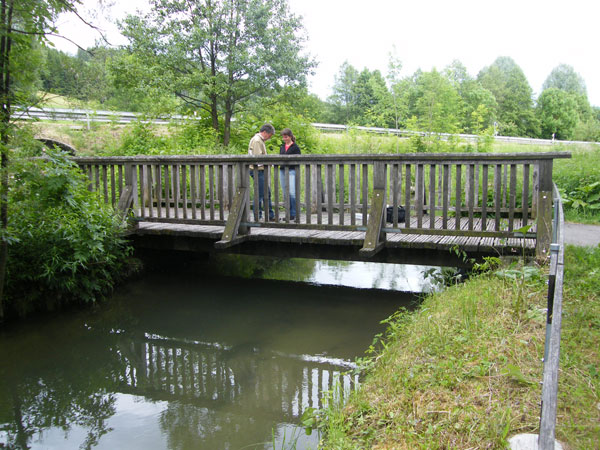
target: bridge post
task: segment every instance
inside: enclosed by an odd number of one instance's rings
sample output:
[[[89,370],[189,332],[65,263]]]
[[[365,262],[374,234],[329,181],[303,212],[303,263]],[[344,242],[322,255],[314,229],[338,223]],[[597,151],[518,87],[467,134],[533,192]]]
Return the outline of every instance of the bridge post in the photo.
[[[371,201],[371,210],[368,217],[367,229],[363,246],[359,251],[359,254],[364,257],[371,257],[381,250],[385,245],[385,241],[386,237],[385,232],[382,231],[384,223],[385,217],[384,213],[385,209],[385,198],[387,165],[383,162],[374,162],[373,191]]]
[[[552,212],[553,202],[552,174],[553,166],[553,161],[551,159],[547,160],[539,161],[538,180],[538,191],[536,218],[537,233],[536,242],[536,259],[543,260],[549,256],[549,252],[552,235],[552,220],[553,216]]]
[[[248,167],[245,163],[241,162],[237,164],[237,186],[230,209],[230,212],[220,241],[215,243],[215,248],[220,249],[227,248],[244,241],[251,231],[248,226],[242,224],[242,219],[248,218],[249,210],[248,206],[249,196],[249,178]]]

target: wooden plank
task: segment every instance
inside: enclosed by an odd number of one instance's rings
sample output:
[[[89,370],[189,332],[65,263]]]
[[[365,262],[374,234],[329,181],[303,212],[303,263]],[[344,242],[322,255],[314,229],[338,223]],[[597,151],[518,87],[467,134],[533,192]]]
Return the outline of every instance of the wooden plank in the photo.
[[[311,181],[311,174],[314,169],[314,165],[308,163],[305,167],[305,199],[306,223],[308,224],[312,223],[312,203],[311,194],[312,190]]]
[[[180,200],[181,196],[180,187],[181,187],[180,168],[181,167],[178,163],[172,166],[172,176],[173,192],[173,196],[174,218],[180,218]]]
[[[369,183],[368,170],[369,166],[367,164],[363,164],[362,169],[362,181],[361,179],[362,185],[362,213],[363,225],[367,226],[368,222],[368,189]]]
[[[302,212],[301,203],[301,167],[299,164],[296,169],[295,180],[295,185],[296,207],[296,213],[295,222],[300,224],[301,220],[301,210]]]
[[[405,228],[411,228],[411,165],[407,164],[405,167]]]
[[[326,167],[326,178],[327,200],[327,216],[328,224],[333,224],[333,207],[335,196],[335,185],[334,180],[335,174],[333,173],[335,166],[329,163]]]
[[[429,210],[430,228],[435,228],[435,219],[436,221],[435,212],[436,199],[435,197],[436,191],[435,193],[436,182],[435,184],[436,172],[436,166],[432,164],[430,165],[429,184],[429,195],[430,199]]]
[[[225,199],[224,186],[224,167],[221,163],[217,167],[217,196],[219,204],[219,219],[224,220]],[[181,166],[184,167],[186,166]]]
[[[339,224],[342,225],[344,224],[345,202],[345,183],[344,176],[345,168],[344,164],[339,164],[338,168],[339,178],[338,176],[339,194]]]
[[[322,170],[322,165],[318,163],[316,167],[317,175],[317,199],[316,203],[317,207],[317,224],[322,224],[322,203],[323,193]]]
[[[108,203],[109,198],[108,191],[108,181],[107,166],[103,164],[102,169],[102,183],[103,187],[104,199],[105,203]]]
[[[210,220],[215,220],[215,180],[214,167],[216,167],[212,164],[208,166],[209,178],[209,198]]]
[[[460,229],[460,225],[462,212],[461,211],[462,195],[461,180],[462,182],[461,166],[459,163],[456,167],[455,193],[455,229]]]
[[[474,169],[474,165],[470,164],[467,169],[468,189],[468,205],[467,203],[468,211],[468,229],[473,231],[473,227],[474,213],[473,213],[475,198],[475,188]]]
[[[448,164],[444,164],[443,167],[442,193],[442,228],[447,230],[448,226],[448,222],[449,200],[449,183],[450,167]]]
[[[198,180],[197,175],[197,164],[190,164],[190,187],[191,205],[192,219],[197,220],[197,196],[198,188],[197,184]]]
[[[510,164],[510,176],[509,199],[509,206],[508,227],[508,231],[513,231],[513,227],[515,218],[516,196],[517,184],[516,170],[517,168],[515,164]]]
[[[522,226],[526,226],[528,223],[529,201],[529,191],[530,165],[526,163],[523,167],[523,172],[522,195]]]
[[[418,164],[416,168],[415,188],[416,192],[416,197],[415,202],[417,221],[417,228],[422,228],[423,217],[424,201],[424,168],[422,164]]]
[[[182,198],[183,218],[186,219],[188,218],[188,193],[187,195],[188,190],[187,173],[187,165],[183,164],[181,167],[181,172],[182,194]],[[221,220],[225,220],[221,213]]]
[[[482,166],[482,195],[481,208],[482,226],[482,230],[486,231],[487,223],[487,209],[488,187],[488,165],[486,164]]]
[[[500,231],[501,204],[502,182],[501,178],[502,174],[502,167],[498,163],[495,167],[494,181],[495,185],[494,196],[495,216],[494,221],[494,231]]]
[[[116,194],[115,173],[115,166],[111,164],[110,169],[111,189],[111,204],[114,208],[115,207],[117,194]]]
[[[349,168],[349,185],[350,193],[349,191],[350,213],[350,225],[356,225],[356,164],[351,164]]]
[[[154,217],[154,206],[153,183],[153,166],[151,165],[146,166],[147,171],[146,176],[146,182],[148,197],[148,201],[149,217]]]
[[[204,165],[199,165],[199,173],[200,177],[198,194],[200,198],[201,219],[204,220],[206,219],[206,173],[205,175],[206,170]]]

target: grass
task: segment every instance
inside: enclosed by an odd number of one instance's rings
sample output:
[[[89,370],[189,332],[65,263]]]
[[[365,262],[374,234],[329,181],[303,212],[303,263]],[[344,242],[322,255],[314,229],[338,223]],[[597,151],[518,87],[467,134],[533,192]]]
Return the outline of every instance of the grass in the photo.
[[[322,425],[326,435],[325,449],[506,448],[507,439],[516,433],[538,432],[545,328],[546,285],[539,269],[511,268],[524,274],[515,280],[495,275],[483,275],[426,298],[418,311],[413,313],[400,312],[388,319],[388,332],[379,350],[367,358],[367,376],[361,389],[343,409],[334,407],[320,414],[328,419]],[[561,359],[557,437],[572,449],[591,449],[600,446],[600,385],[598,345],[600,341],[600,248],[593,251],[568,247]]]

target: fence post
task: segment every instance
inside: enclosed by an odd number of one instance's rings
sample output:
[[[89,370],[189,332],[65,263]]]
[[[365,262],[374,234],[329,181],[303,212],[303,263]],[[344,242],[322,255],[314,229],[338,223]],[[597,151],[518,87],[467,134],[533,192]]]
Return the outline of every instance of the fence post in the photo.
[[[536,259],[543,260],[549,256],[549,252],[552,235],[552,209],[553,205],[552,182],[552,177],[553,161],[550,159],[548,160],[539,161],[538,182],[539,187],[538,192],[536,221],[537,227],[536,250]]]

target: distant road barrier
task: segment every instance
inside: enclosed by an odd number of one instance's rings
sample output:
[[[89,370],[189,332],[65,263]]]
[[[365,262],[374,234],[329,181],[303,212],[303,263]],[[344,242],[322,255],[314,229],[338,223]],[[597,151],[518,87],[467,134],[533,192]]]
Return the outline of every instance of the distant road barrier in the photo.
[[[86,122],[89,129],[90,122],[112,122],[124,124],[140,120],[151,123],[160,124],[167,124],[173,121],[200,120],[199,116],[170,115],[161,118],[145,119],[143,114],[130,112],[123,112],[99,110],[70,109],[58,108],[36,108],[22,109],[16,108],[14,118],[20,120],[58,120],[81,121]],[[409,137],[419,135],[424,137],[429,136],[440,136],[443,140],[454,136],[467,141],[477,141],[482,136],[468,134],[431,133],[399,129],[342,125],[334,124],[312,123],[313,128],[326,132],[346,132],[353,129],[370,133],[381,134],[390,134],[405,137]],[[573,144],[583,144],[600,145],[600,142],[569,141],[546,139],[538,139],[522,137],[498,136],[493,136],[494,140],[501,142],[538,145]]]

